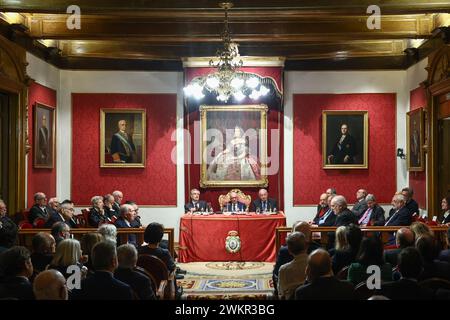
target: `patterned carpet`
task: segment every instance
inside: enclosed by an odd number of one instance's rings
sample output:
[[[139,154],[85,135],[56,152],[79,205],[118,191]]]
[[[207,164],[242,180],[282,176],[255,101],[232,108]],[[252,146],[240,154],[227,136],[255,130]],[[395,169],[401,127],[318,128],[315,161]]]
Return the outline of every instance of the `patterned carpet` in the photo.
[[[249,300],[254,299],[263,300],[272,298],[273,286],[271,277],[273,267],[273,263],[251,262],[235,262],[231,263],[223,262],[198,262],[194,263],[179,264],[180,268],[188,271],[183,280],[178,280],[178,284],[183,287],[184,293],[182,298],[187,300],[210,299],[229,299],[238,300],[242,299]]]

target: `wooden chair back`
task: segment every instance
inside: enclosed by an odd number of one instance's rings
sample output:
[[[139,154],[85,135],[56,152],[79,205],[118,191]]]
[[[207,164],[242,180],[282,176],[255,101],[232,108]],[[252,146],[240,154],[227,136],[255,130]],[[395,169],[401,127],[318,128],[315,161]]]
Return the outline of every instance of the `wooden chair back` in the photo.
[[[158,289],[163,281],[167,282],[167,285],[164,291],[164,299],[175,299],[175,278],[174,273],[170,273],[166,265],[162,260],[155,256],[151,255],[141,254],[138,258],[137,265],[145,270],[152,275],[156,285]]]

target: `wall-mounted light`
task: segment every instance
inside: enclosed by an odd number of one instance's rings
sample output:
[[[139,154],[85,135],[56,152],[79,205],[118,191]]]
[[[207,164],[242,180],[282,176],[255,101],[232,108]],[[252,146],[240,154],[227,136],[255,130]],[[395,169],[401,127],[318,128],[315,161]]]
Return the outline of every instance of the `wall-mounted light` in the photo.
[[[402,148],[398,148],[397,151],[397,157],[401,158],[402,159],[406,159],[406,156],[403,149]]]

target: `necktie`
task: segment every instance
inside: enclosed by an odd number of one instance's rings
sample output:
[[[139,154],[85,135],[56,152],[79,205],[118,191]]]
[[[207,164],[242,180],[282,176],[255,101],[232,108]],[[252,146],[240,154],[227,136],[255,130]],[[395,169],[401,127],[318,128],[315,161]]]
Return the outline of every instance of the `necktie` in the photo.
[[[370,213],[371,215],[372,210],[370,207],[369,210],[368,208],[362,217],[359,221],[358,223],[361,224],[367,224],[370,218]]]
[[[267,209],[267,205],[266,201],[263,201],[263,211],[266,211]]]
[[[328,217],[332,212],[332,210],[330,209],[325,213],[327,214],[323,215],[321,219],[320,219],[318,224],[320,225],[324,223]]]
[[[388,224],[397,213],[398,211],[397,209],[396,213],[395,211],[393,215],[392,213],[392,215],[385,224],[385,226],[388,226]]]

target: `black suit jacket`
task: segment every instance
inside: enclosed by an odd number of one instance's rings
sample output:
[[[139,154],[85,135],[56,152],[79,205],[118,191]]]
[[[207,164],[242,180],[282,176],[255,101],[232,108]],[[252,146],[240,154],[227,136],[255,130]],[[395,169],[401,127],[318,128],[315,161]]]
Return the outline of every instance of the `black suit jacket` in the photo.
[[[196,204],[198,212],[199,211],[206,211],[208,210],[208,206],[206,202],[202,200],[199,200]],[[189,212],[191,208],[194,208],[194,205],[192,201],[190,202],[185,204],[184,209],[185,207],[185,212]]]
[[[108,221],[108,217],[105,215],[101,215],[99,211],[94,207],[92,208],[90,208],[89,213],[88,223],[90,227],[93,227],[98,228],[100,223],[103,223]]]
[[[407,202],[405,206],[409,211],[411,215],[411,216],[415,213],[419,214],[419,208],[418,203],[413,199],[409,199],[411,200]]]
[[[396,248],[398,249],[394,249],[386,250],[384,252],[384,258],[385,262],[390,263],[393,267],[397,266],[398,262],[398,256],[402,249],[400,248]]]
[[[382,284],[381,289],[381,294],[387,297],[392,300],[426,300],[432,298],[432,292],[419,286],[418,282],[413,280],[407,279],[401,279],[394,282],[390,282]]]
[[[354,157],[356,154],[356,145],[355,140],[351,135],[347,134],[342,143],[339,146],[339,142],[341,138],[341,134],[338,138],[333,148],[331,153],[334,157],[333,162],[333,164],[344,164],[344,159],[347,154],[350,158],[349,162],[346,164],[350,164],[354,163]]]
[[[323,209],[323,214],[326,214],[327,210],[328,212],[329,207],[327,206],[323,208],[322,208],[319,204],[317,207],[316,215],[313,220],[313,223],[318,225],[321,217],[320,218],[320,213],[322,210]]]
[[[394,211],[393,215],[389,218],[386,225],[389,226],[407,226],[411,225],[412,217],[412,213],[404,206],[397,212]]]
[[[116,223],[114,223],[117,228],[134,228],[133,224],[131,222],[129,227],[126,222],[125,218],[121,217],[114,222]],[[137,246],[137,239],[135,234],[129,234],[128,237],[128,243],[132,244],[136,246]],[[120,243],[120,239],[118,239],[118,243]]]
[[[444,224],[445,224],[450,222],[450,214],[446,217],[443,216],[441,220],[440,220],[441,222],[439,223]]]
[[[76,289],[72,290],[71,299],[76,300],[133,300],[133,293],[130,286],[114,278],[112,273],[104,271],[96,271],[92,275],[81,282],[81,289]]]
[[[61,222],[65,222],[63,218],[57,213],[52,213],[47,221],[44,226],[46,228],[50,228],[52,227],[54,223]]]
[[[45,214],[43,210],[39,209],[41,208],[36,204],[31,207],[29,212],[28,219],[31,224],[36,220],[34,219],[40,218],[46,220],[49,218],[49,208],[47,207],[45,207],[46,212]]]
[[[251,209],[253,212],[257,212],[258,207],[260,212],[263,212],[261,199],[255,199],[257,200],[253,201]],[[278,211],[277,201],[274,199],[267,198],[267,211],[273,210],[276,208]]]
[[[27,279],[23,277],[8,277],[3,279],[0,283],[0,298],[15,298],[21,300],[33,300],[35,299],[31,282]]]
[[[34,271],[40,272],[45,270],[46,268],[51,262],[53,258],[53,255],[51,254],[31,253],[31,260],[33,265]]]
[[[273,274],[274,276],[278,276],[279,269],[282,265],[287,263],[293,260],[293,256],[290,254],[286,245],[282,246],[281,246],[278,252],[275,265],[273,270]],[[320,248],[320,244],[317,243],[313,241],[309,244],[307,252],[309,254],[313,251]]]
[[[337,215],[335,223],[335,226],[339,227],[340,226],[347,226],[351,224],[358,224],[358,220],[356,216],[355,216],[353,212],[346,208],[345,210],[338,215]]]
[[[134,291],[140,300],[156,300],[155,294],[152,288],[151,280],[143,274],[139,272],[129,269],[118,268],[115,272],[114,275],[116,279],[125,283],[129,285]]]
[[[439,260],[442,261],[449,262],[450,264],[450,249],[445,249],[447,250],[442,250],[439,255]]]
[[[237,207],[240,211],[244,211],[248,208],[247,207],[244,203],[238,202],[237,203]],[[228,212],[232,212],[233,211],[232,208],[232,204],[231,202],[226,205],[226,209]]]
[[[120,217],[120,205],[116,202],[114,202],[112,206],[112,208],[115,212],[115,216],[118,217]]]
[[[313,282],[303,285],[296,289],[295,294],[295,299],[298,300],[351,300],[355,298],[354,293],[354,287],[350,282],[346,281],[341,281],[333,277],[320,277]]]
[[[370,221],[371,225],[376,226],[384,226],[385,222],[385,212],[383,208],[378,205],[375,205],[370,216]],[[359,221],[365,213],[364,211],[363,214],[359,217],[358,218]],[[366,212],[368,210],[367,208]]]
[[[351,211],[359,218],[368,208],[367,202],[364,200],[360,201],[358,201],[353,207]]]

